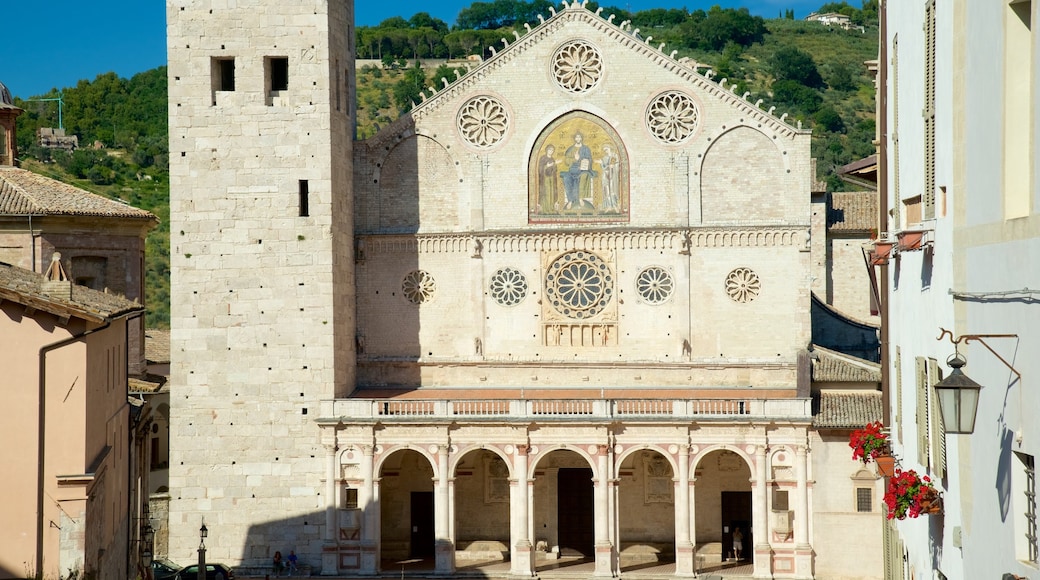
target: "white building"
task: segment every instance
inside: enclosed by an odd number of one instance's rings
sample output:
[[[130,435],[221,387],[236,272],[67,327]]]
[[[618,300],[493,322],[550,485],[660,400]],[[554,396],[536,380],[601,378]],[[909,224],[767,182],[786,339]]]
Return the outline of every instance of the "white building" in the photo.
[[[848,553],[880,563],[876,478],[851,459],[844,433],[879,406],[877,393],[851,393],[851,407],[820,393],[826,414],[813,418],[810,352],[810,137],[605,15],[569,3],[460,78],[443,80],[407,115],[367,141],[354,143],[353,10],[350,1],[168,0],[172,259],[169,558],[180,562],[194,557],[203,520],[209,559],[259,569],[290,549],[321,574],[373,575],[412,558],[445,575],[474,560],[502,564],[501,574],[532,576],[561,557],[587,561],[589,575],[610,577],[654,563],[676,577],[727,565],[731,577],[877,579],[880,567],[846,565]],[[815,362],[835,384],[870,383],[873,369],[824,353]]]
[[[1000,578],[1004,574],[1038,578],[1034,457],[1040,452],[1040,429],[1031,416],[1040,405],[1040,392],[1028,385],[1040,372],[1038,327],[1040,323],[1040,279],[1040,225],[1036,176],[1037,63],[1036,2],[956,2],[939,0],[930,2],[888,2],[884,9],[883,55],[887,107],[883,111],[883,177],[889,234],[903,233],[901,245],[882,268],[888,297],[885,352],[890,424],[901,466],[931,476],[945,496],[942,514],[894,522],[888,543],[887,578],[930,577],[956,579]],[[968,360],[964,373],[983,386],[973,435],[945,434],[931,386],[949,372],[945,361],[957,350]],[[912,240],[923,233],[921,247]]]

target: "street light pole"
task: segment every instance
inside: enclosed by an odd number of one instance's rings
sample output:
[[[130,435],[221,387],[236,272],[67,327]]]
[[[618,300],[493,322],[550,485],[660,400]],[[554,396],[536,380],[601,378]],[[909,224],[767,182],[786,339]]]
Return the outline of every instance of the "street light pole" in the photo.
[[[200,545],[198,551],[199,560],[198,565],[198,571],[197,580],[206,580],[206,549],[204,541],[208,534],[208,530],[203,520],[200,530]]]

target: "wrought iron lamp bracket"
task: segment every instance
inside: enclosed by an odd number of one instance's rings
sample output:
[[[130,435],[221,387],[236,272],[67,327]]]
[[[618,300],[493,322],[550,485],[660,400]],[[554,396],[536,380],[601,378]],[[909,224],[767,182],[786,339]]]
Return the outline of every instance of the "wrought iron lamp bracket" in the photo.
[[[948,336],[950,341],[955,347],[955,352],[962,341],[966,345],[972,342],[979,342],[1016,375],[1019,383],[1022,379],[1022,374],[1010,363],[994,350],[984,339],[987,338],[1013,338],[1017,339],[1020,337],[1016,334],[964,334],[959,337],[955,338],[952,332],[940,327],[941,334],[937,337],[936,341],[941,341],[944,336]]]

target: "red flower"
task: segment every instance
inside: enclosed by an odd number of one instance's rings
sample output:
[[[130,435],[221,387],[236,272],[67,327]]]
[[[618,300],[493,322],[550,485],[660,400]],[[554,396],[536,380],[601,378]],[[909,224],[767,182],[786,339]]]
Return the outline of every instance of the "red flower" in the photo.
[[[873,422],[860,429],[853,431],[850,436],[849,446],[853,449],[853,454],[852,458],[860,460],[865,464],[879,456],[888,453],[888,438],[886,434],[882,432],[883,427],[880,422]]]
[[[888,512],[887,519],[894,519],[917,518],[935,503],[939,497],[938,492],[927,475],[921,477],[913,470],[903,471],[897,469],[894,476],[890,478],[884,499]]]

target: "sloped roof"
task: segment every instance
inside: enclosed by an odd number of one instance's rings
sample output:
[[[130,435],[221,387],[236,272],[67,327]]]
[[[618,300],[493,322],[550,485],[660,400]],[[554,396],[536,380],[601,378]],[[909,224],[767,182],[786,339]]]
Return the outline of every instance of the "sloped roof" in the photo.
[[[827,223],[829,231],[839,231],[846,232],[855,231],[866,232],[877,227],[878,217],[878,191],[857,191],[855,192],[832,192],[827,218]]]
[[[144,309],[142,305],[119,296],[98,291],[82,286],[71,284],[71,292],[62,296],[45,291],[46,277],[42,274],[0,262],[0,302],[7,300],[59,316],[67,316],[97,322]]]
[[[71,185],[15,167],[0,167],[0,215],[52,215],[108,217],[159,221],[152,213],[83,190]]]
[[[880,364],[837,352],[817,345],[813,345],[812,380],[819,382],[869,382],[880,383],[882,379]]]
[[[145,355],[147,363],[159,364],[170,363],[170,330],[147,329],[145,333]]]
[[[857,392],[841,391],[824,391],[819,392],[819,407],[814,416],[813,423],[816,428],[860,428],[868,423],[882,420],[882,393],[878,391]]]

